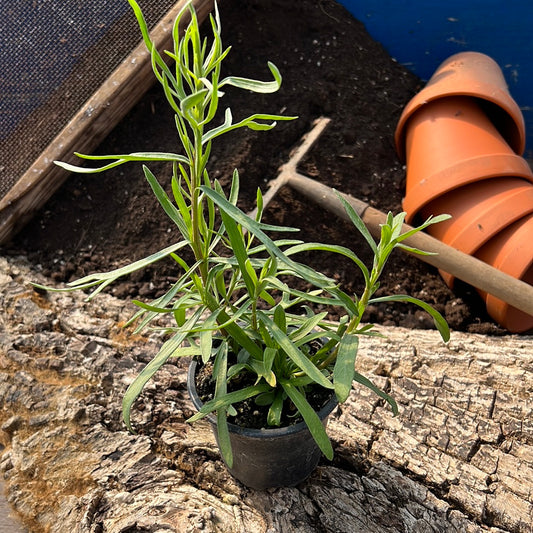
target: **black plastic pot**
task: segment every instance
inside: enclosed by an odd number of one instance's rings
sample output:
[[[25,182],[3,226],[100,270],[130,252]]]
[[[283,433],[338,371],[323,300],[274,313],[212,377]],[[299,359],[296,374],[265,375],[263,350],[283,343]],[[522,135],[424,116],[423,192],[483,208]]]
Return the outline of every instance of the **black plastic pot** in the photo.
[[[321,452],[304,422],[287,427],[268,429],[251,429],[229,424],[230,439],[233,453],[233,467],[228,469],[233,476],[250,488],[260,489],[295,486],[304,481],[314,471],[321,457]],[[195,380],[197,362],[193,361],[189,367],[187,383],[189,394],[195,407],[199,410],[204,405],[197,394]],[[334,394],[328,402],[317,414],[326,426],[328,417],[338,403]],[[210,414],[206,417],[211,424],[218,443],[215,415]]]

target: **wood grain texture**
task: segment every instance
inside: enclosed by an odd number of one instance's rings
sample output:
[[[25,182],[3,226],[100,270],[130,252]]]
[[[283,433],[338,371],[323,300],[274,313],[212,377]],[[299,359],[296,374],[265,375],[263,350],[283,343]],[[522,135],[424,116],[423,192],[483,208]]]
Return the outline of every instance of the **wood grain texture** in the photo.
[[[156,351],[161,341],[159,334],[136,338],[116,325],[129,316],[130,306],[107,295],[87,304],[81,294],[37,294],[27,287],[26,279],[41,281],[23,262],[0,258],[0,302],[2,309],[0,335],[0,437],[6,448],[0,458],[0,465],[10,502],[32,532],[122,532],[129,531],[334,533],[345,532],[531,532],[533,520],[533,336],[490,337],[453,332],[451,342],[444,344],[435,331],[378,327],[387,338],[362,338],[356,368],[395,395],[401,410],[396,419],[374,394],[358,386],[345,404],[332,414],[328,428],[336,452],[333,463],[323,462],[308,481],[295,488],[260,491],[247,490],[228,474],[219,456],[210,427],[202,422],[189,426],[184,420],[194,412],[184,387],[186,360],[166,365],[146,389],[134,412],[135,436],[124,431],[120,420],[121,398],[126,386]]]
[[[0,457],[0,471],[4,477],[10,502],[32,531],[124,532],[128,531],[327,532],[425,532],[433,531],[529,533],[533,519],[532,336],[491,337],[454,333],[449,344],[442,344],[436,332],[380,327],[387,339],[363,338],[357,368],[393,394],[400,404],[400,416],[393,418],[380,399],[358,387],[330,419],[329,432],[336,448],[333,463],[323,462],[309,480],[298,487],[265,491],[250,491],[229,477],[221,462],[209,427],[201,423],[189,427],[184,421],[193,411],[184,389],[186,362],[166,365],[146,390],[135,411],[136,436],[125,432],[120,422],[120,400],[126,387],[162,342],[157,334],[141,338],[124,333],[116,324],[125,320],[131,310],[124,302],[105,296],[90,304],[79,294],[40,295],[28,288],[27,279],[48,282],[17,260],[0,258],[0,441],[7,447]],[[87,108],[87,121],[96,110]]]

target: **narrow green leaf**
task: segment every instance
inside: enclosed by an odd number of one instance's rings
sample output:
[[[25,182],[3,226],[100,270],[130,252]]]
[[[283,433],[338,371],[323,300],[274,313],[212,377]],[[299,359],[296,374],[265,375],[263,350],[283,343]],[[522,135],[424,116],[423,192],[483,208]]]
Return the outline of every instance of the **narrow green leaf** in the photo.
[[[269,293],[265,291],[261,291],[259,295],[259,297],[265,301],[268,305],[272,307],[276,305],[276,301],[275,300]]]
[[[148,152],[142,152],[123,155],[91,155],[74,152],[77,157],[87,160],[111,160],[112,162],[100,167],[95,168],[78,166],[60,161],[54,161],[54,164],[68,171],[85,174],[98,173],[114,168],[128,162],[143,161],[179,161],[183,163],[188,163],[188,159],[181,155],[170,153]]]
[[[165,294],[158,298],[153,300],[149,305],[154,307],[163,309],[171,302],[177,293],[188,288],[189,284],[184,282],[184,277],[182,276]],[[158,313],[143,309],[141,305],[141,310],[136,313],[127,321],[126,326],[130,325],[142,316],[146,315],[142,322],[136,328],[135,333],[141,331]],[[174,314],[179,311],[174,304]],[[184,308],[182,312],[185,312]]]
[[[200,344],[202,359],[202,361],[204,364],[208,362],[211,356],[213,333],[212,329],[216,327],[216,321],[219,313],[219,309],[210,315],[204,322],[202,330],[200,333]]]
[[[266,347],[264,351],[264,360],[263,362],[265,371],[267,372],[271,372],[275,358],[278,352],[276,349],[270,347]]]
[[[358,336],[346,334],[342,339],[338,347],[338,351],[333,373],[335,392],[339,403],[344,403],[347,399],[351,390],[355,372],[355,363],[358,347]]]
[[[187,346],[181,347],[177,349],[172,353],[171,358],[174,359],[184,357],[193,357],[201,354],[199,347],[195,345],[190,345],[192,346]]]
[[[283,407],[283,393],[280,389],[276,394],[274,399],[271,404],[267,416],[267,424],[270,426],[280,426],[281,422],[281,418]]]
[[[256,291],[257,277],[251,265],[247,254],[242,231],[232,217],[223,210],[221,214],[231,246],[233,252],[238,262],[247,290],[250,295],[254,295]]]
[[[411,247],[404,244],[398,243],[396,247],[413,254],[427,256],[431,256],[438,255],[438,253],[434,252],[427,252],[414,247]]]
[[[249,332],[242,329],[236,321],[237,313],[231,318],[222,310],[220,314],[220,319],[224,326],[219,326],[223,329],[234,339],[237,344],[247,351],[250,355],[256,359],[262,359],[262,350],[253,340],[249,335]],[[246,306],[242,309],[246,310]]]
[[[189,230],[192,226],[189,206],[188,206],[186,201],[180,184],[177,179],[173,176],[171,183],[174,198],[180,214],[183,221],[184,226],[183,231],[187,231],[187,235],[192,234]]]
[[[233,130],[245,127],[253,130],[262,131],[273,129],[276,125],[278,120],[286,121],[294,119],[298,117],[292,117],[280,115],[266,114],[254,114],[244,119],[237,123],[232,123],[231,112],[227,108],[225,120],[223,124],[205,133],[202,137],[202,145],[221,135]],[[259,121],[270,121],[268,122],[257,122]]]
[[[371,390],[380,397],[388,402],[393,412],[394,416],[397,416],[398,412],[398,407],[396,401],[388,394],[380,389],[372,382],[367,378],[356,371],[354,374],[354,380],[359,383],[363,385]]]
[[[297,253],[315,251],[332,252],[341,255],[350,259],[356,264],[361,271],[366,281],[369,280],[370,275],[367,267],[366,266],[353,251],[343,246],[319,243],[300,243],[285,250],[285,255],[290,256]]]
[[[264,361],[250,359],[248,365],[251,369],[257,376],[256,383],[259,383],[262,377],[271,387],[276,387],[276,377],[272,371],[273,370],[267,370]]]
[[[359,309],[356,303],[352,299],[352,298],[343,291],[337,288],[333,288],[335,289],[330,289],[330,292],[336,296],[342,304],[344,308],[354,316],[358,316],[359,312]]]
[[[214,398],[203,405],[199,412],[198,412],[186,421],[192,423],[204,417],[208,414],[212,412],[228,406],[245,400],[253,397],[259,394],[271,390],[271,387],[265,383],[261,383],[256,385],[250,386],[240,390],[231,392],[219,398]]]
[[[77,280],[68,283],[66,287],[60,288],[50,287],[34,283],[32,285],[42,289],[54,292],[65,292],[82,289],[89,288],[98,284],[101,284],[99,288],[92,292],[87,299],[91,299],[105,287],[120,277],[130,274],[167,256],[171,253],[183,247],[187,243],[181,241],[155,253],[145,258],[120,268],[104,273],[98,273],[90,274]]]
[[[190,239],[190,232],[189,227],[183,218],[179,210],[170,200],[168,196],[148,167],[143,166],[143,170],[146,178],[155,195],[163,209],[172,221],[176,224],[182,235],[186,240]]]
[[[240,187],[240,178],[239,173],[237,169],[235,169],[232,175],[232,179],[230,191],[228,199],[231,204],[236,205],[238,200],[239,193]]]
[[[369,304],[384,302],[403,302],[415,304],[425,310],[432,318],[436,327],[444,341],[448,342],[450,338],[450,332],[448,324],[442,315],[430,305],[423,301],[407,295],[392,295],[384,297],[374,298],[369,301]]]
[[[329,314],[325,311],[314,315],[307,319],[299,326],[297,330],[290,332],[289,337],[294,343],[304,338],[319,325],[322,320]]]
[[[227,376],[228,380],[235,376],[236,375],[243,370],[249,368],[249,365],[248,365],[244,363],[238,363],[233,365],[228,369]]]
[[[145,45],[147,49],[154,58],[153,63],[163,71],[164,71],[167,76],[172,79],[173,77],[168,67],[156,49],[150,37],[150,33],[142,12],[139,6],[135,0],[128,0],[131,7],[132,7],[142,34]],[[156,67],[154,68],[154,72],[157,78],[161,81],[161,77]],[[178,21],[187,6],[184,7],[177,16]]]
[[[266,82],[240,77],[228,77],[220,82],[220,86],[226,85],[230,85],[257,93],[272,93],[278,91],[281,85],[282,79],[280,72],[272,62],[268,62],[268,66],[274,78],[274,81]]]
[[[262,311],[257,311],[261,321],[272,335],[274,339],[297,366],[309,376],[313,381],[326,388],[333,388],[333,385],[320,371],[294,344],[290,339],[279,327],[276,323],[272,320]]]
[[[257,188],[256,197],[256,206],[257,210],[256,217],[255,217],[258,222],[261,220],[264,206],[263,197],[262,193],[259,187]]]
[[[135,299],[131,301],[135,305],[147,311],[149,311],[153,313],[162,314],[172,313],[176,310],[171,307],[158,307]]]
[[[316,340],[323,341],[330,338],[334,341],[335,346],[339,340],[338,335],[333,331],[318,330],[308,334],[301,339],[295,342],[295,346],[300,347],[310,343]],[[311,360],[317,364],[316,361],[321,358],[316,356],[320,351],[322,356],[323,352],[320,349],[318,353],[311,356]]]
[[[222,213],[226,213],[229,217],[254,234],[258,240],[262,242],[269,254],[275,256],[304,279],[320,287],[331,287],[332,281],[323,275],[306,266],[294,261],[284,254],[268,236],[264,232],[265,226],[250,218],[238,208],[230,203],[220,194],[215,191],[202,186],[202,191],[214,201],[219,207]]]
[[[216,354],[214,368],[215,390],[214,399],[223,398],[227,392],[227,367],[228,345],[224,342],[220,347]],[[228,467],[231,468],[233,464],[233,457],[228,425],[227,420],[227,410],[225,405],[217,410],[216,414],[217,420],[217,429],[219,445],[221,453]]]
[[[271,405],[274,400],[276,395],[275,391],[271,390],[271,391],[260,394],[255,398],[255,403],[260,406],[266,406]]]
[[[434,224],[442,222],[451,218],[451,216],[447,214],[443,214],[436,216],[431,216],[423,223],[421,225],[411,229],[402,234],[398,239],[399,243],[400,242],[423,230],[427,227]]]
[[[228,467],[232,469],[233,463],[233,456],[227,417],[227,408],[221,408],[216,412],[218,441],[221,454]]]
[[[281,385],[298,410],[308,427],[310,432],[320,449],[327,459],[332,460],[334,454],[332,446],[322,422],[314,410],[303,395],[289,381],[282,381]]]
[[[374,253],[377,253],[377,246],[375,241],[364,223],[353,207],[339,192],[336,193],[351,221],[357,229],[365,239],[371,248]]]
[[[179,308],[181,309],[176,309],[173,314],[174,318],[175,321],[178,327],[182,327],[184,324],[186,320],[186,310],[183,308]]]
[[[293,289],[275,277],[268,277],[263,281],[267,281],[272,287],[277,289],[288,295],[293,296],[299,299],[299,301],[310,303],[317,303],[327,305],[340,305],[343,303],[337,298],[333,298],[329,296],[322,296],[315,294],[315,291],[307,292],[300,291],[296,289]],[[355,305],[351,301],[352,306]]]
[[[285,312],[282,306],[279,305],[275,307],[273,317],[275,323],[281,331],[285,334],[287,333],[287,324]]]
[[[194,327],[201,315],[203,309],[200,309],[188,319],[182,330],[178,332],[163,344],[159,352],[143,369],[129,386],[123,398],[122,407],[123,419],[128,430],[133,431],[131,423],[131,407],[142,391],[145,385],[182,344],[188,334],[188,330]]]

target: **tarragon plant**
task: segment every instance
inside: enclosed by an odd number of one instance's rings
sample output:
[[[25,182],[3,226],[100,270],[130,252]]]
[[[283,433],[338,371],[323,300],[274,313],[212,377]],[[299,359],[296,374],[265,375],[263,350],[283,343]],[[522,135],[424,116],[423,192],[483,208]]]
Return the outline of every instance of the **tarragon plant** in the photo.
[[[317,386],[332,390],[340,403],[346,401],[354,380],[376,392],[397,412],[397,405],[391,397],[354,369],[359,335],[374,335],[372,325],[361,323],[366,306],[377,302],[400,301],[415,303],[430,314],[444,339],[448,339],[449,330],[442,316],[422,301],[403,295],[375,298],[379,278],[389,256],[411,234],[440,219],[431,219],[408,233],[401,233],[404,215],[389,216],[381,231],[381,240],[376,244],[356,212],[343,200],[349,216],[374,252],[374,263],[369,269],[354,252],[344,247],[271,237],[277,232],[298,231],[292,228],[276,227],[262,222],[263,204],[261,192],[257,192],[257,214],[252,218],[238,208],[239,176],[235,169],[229,189],[225,191],[219,182],[210,178],[208,166],[212,143],[220,136],[238,128],[270,130],[280,121],[296,118],[269,114],[256,114],[235,122],[231,110],[227,107],[222,120],[217,112],[225,87],[230,86],[258,93],[273,93],[280,88],[281,75],[273,63],[267,63],[274,80],[266,82],[239,77],[222,77],[222,62],[231,49],[222,47],[220,18],[216,6],[210,18],[211,39],[201,39],[198,21],[193,6],[184,7],[175,21],[173,32],[174,49],[162,57],[151,41],[143,15],[135,0],[129,0],[137,18],[146,45],[151,55],[153,69],[175,114],[175,123],[181,147],[178,153],[150,152],[111,156],[78,155],[86,160],[105,160],[104,166],[88,168],[57,162],[66,170],[85,173],[100,172],[131,161],[166,161],[172,163],[171,190],[169,195],[147,166],[143,167],[146,178],[162,208],[179,230],[180,240],[157,253],[111,272],[92,274],[68,284],[64,290],[91,289],[90,299],[115,280],[166,257],[174,259],[179,277],[164,295],[148,303],[134,301],[140,310],[130,320],[140,332],[161,314],[171,315],[174,326],[168,328],[169,337],[129,387],[123,399],[123,416],[126,427],[132,430],[131,409],[146,384],[164,363],[173,358],[192,356],[213,367],[214,395],[190,421],[197,420],[214,411],[216,415],[221,452],[230,467],[232,460],[227,421],[237,403],[251,398],[268,407],[268,426],[280,426],[283,410],[296,408],[325,456],[331,459],[334,452],[319,417],[308,401],[309,390]],[[366,288],[359,297],[345,293],[333,280],[297,261],[298,253],[309,252],[332,252],[347,257],[362,271]],[[337,324],[327,321],[327,311],[316,312],[317,304],[337,309],[342,318]],[[250,384],[232,391],[231,385],[243,372],[255,376]],[[190,21],[183,35],[179,34],[180,20],[190,15]],[[303,280],[308,290],[292,288],[289,280]],[[190,248],[194,259],[187,263],[181,251]],[[309,348],[318,338],[321,343],[318,351]],[[175,63],[174,68],[167,65],[169,58]]]

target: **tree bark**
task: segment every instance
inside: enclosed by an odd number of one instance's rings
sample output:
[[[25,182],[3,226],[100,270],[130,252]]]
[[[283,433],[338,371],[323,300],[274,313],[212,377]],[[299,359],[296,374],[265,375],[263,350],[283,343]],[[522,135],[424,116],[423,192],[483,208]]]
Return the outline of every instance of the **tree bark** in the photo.
[[[362,337],[356,369],[390,391],[399,403],[400,415],[394,418],[379,397],[357,385],[347,402],[331,415],[328,431],[334,443],[335,459],[330,463],[324,459],[309,480],[295,488],[256,491],[245,488],[227,473],[218,453],[210,427],[206,423],[186,424],[185,419],[193,412],[185,388],[186,360],[166,365],[147,388],[135,408],[134,421],[138,434],[124,432],[120,417],[122,393],[139,370],[155,354],[162,339],[159,334],[142,337],[117,327],[133,310],[123,302],[105,294],[88,304],[81,294],[37,294],[26,282],[43,281],[20,260],[0,259],[0,298],[4,312],[0,317],[0,441],[6,447],[0,459],[9,501],[31,532],[251,532],[271,533],[334,532],[533,532],[533,409],[532,336],[491,337],[453,332],[451,342],[444,344],[435,331],[379,327],[386,338]]]

